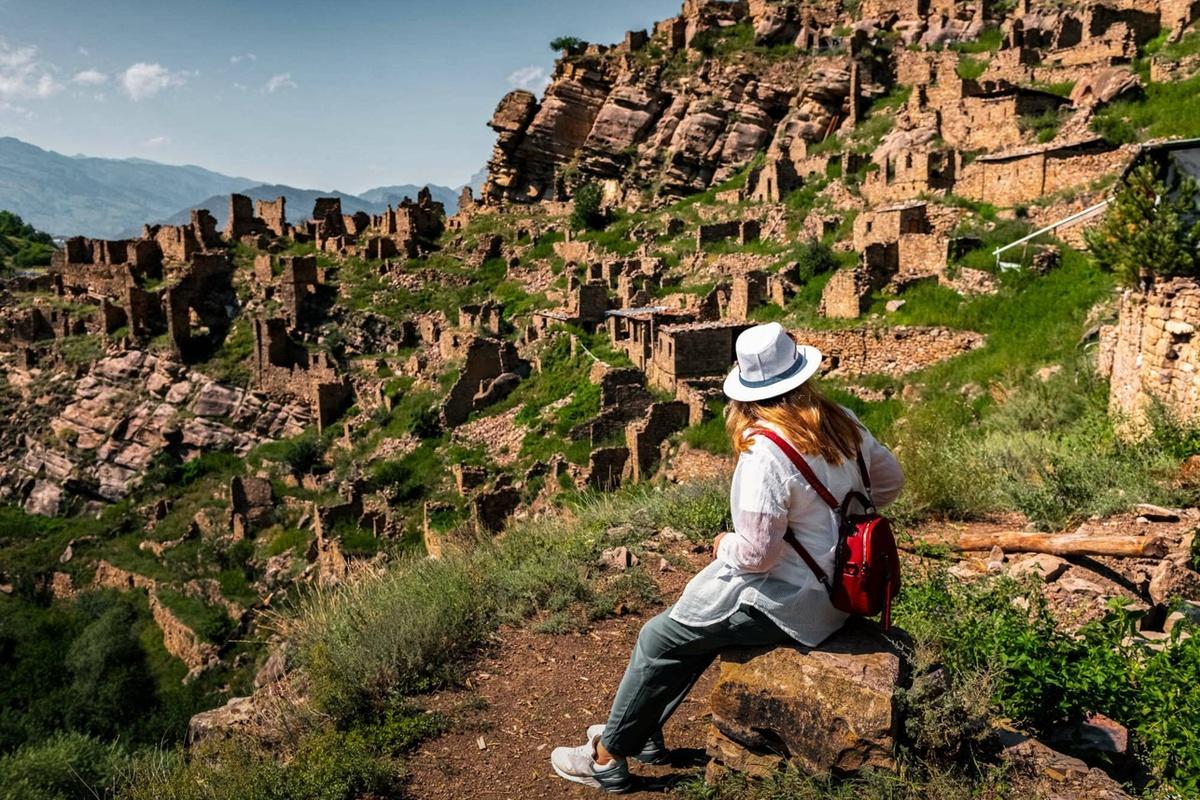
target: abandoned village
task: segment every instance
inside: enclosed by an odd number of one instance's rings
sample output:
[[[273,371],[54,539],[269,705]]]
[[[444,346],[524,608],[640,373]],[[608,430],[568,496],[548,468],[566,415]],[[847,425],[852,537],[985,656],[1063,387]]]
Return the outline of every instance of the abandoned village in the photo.
[[[181,751],[179,770],[217,769],[242,736],[283,753],[313,726],[346,729],[318,678],[339,663],[292,614],[321,612],[370,639],[370,613],[357,622],[343,606],[403,570],[471,563],[469,583],[489,587],[479,560],[541,530],[561,532],[611,504],[633,516],[608,520],[582,539],[555,532],[581,574],[511,588],[511,606],[487,609],[488,631],[463,637],[429,670],[409,662],[436,649],[425,640],[380,667],[413,680],[371,676],[392,700],[440,690],[442,726],[403,751],[396,785],[356,784],[338,797],[576,797],[530,773],[544,766],[540,733],[455,724],[450,700],[509,680],[505,647],[520,640],[539,673],[512,676],[507,691],[553,679],[533,636],[631,643],[624,616],[666,603],[706,556],[704,522],[638,517],[639,499],[715,485],[718,526],[733,459],[722,439],[722,387],[741,331],[773,319],[825,354],[821,383],[893,443],[910,476],[933,463],[918,443],[919,406],[945,411],[944,439],[953,499],[918,486],[903,514],[914,564],[938,550],[943,578],[966,585],[1013,578],[1046,598],[1046,635],[1080,642],[1117,605],[1131,622],[1117,640],[1128,658],[1179,658],[1200,615],[1198,451],[1155,452],[1154,482],[1131,484],[1114,471],[1103,498],[1046,490],[1072,478],[1050,453],[1121,459],[1159,443],[1161,429],[1200,430],[1200,278],[1144,269],[1124,283],[1093,265],[1092,242],[1139,174],[1165,185],[1200,176],[1200,138],[1164,133],[1134,114],[1181,85],[1200,99],[1200,4],[1189,0],[816,0],[685,0],[679,14],[610,46],[567,39],[543,96],[515,89],[486,121],[496,136],[482,191],[465,189],[452,215],[425,190],[380,214],[346,213],[336,197],[303,209],[233,194],[220,228],[211,209],[195,209],[186,225],[147,224],[136,239],[66,238],[47,267],[6,275],[0,289],[0,499],[11,515],[0,533],[0,601],[53,606],[107,590],[127,598],[142,635],[163,651],[155,679],[181,696],[173,730],[153,734]],[[951,697],[960,686],[897,644],[850,639],[826,652],[756,654],[724,661],[678,734],[704,753],[697,775],[716,787],[793,768],[846,778],[901,769],[906,713],[893,691]],[[1167,719],[1199,721],[1194,694],[1141,717],[1079,702],[1052,720],[1006,708],[985,760],[1005,765],[1009,794],[976,777],[974,797],[1187,797],[1200,790],[1199,756],[1164,755]],[[1102,436],[1059,441],[1028,407],[1096,396]],[[446,771],[440,741],[457,742],[499,773],[488,787],[470,765]],[[607,605],[578,625],[571,615],[600,596]],[[912,793],[827,796],[946,796],[926,785]],[[978,437],[954,444],[955,426],[977,427]],[[1055,425],[1086,414],[1065,404]]]

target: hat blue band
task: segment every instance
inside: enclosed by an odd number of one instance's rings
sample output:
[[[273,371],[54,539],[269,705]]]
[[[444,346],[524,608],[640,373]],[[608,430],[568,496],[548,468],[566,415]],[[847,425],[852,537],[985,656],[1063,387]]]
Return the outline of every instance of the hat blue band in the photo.
[[[788,379],[803,369],[806,363],[803,353],[797,349],[797,360],[788,369],[781,373],[768,379],[760,380],[748,380],[743,377],[739,368],[738,379],[742,386],[753,389],[767,387]]]

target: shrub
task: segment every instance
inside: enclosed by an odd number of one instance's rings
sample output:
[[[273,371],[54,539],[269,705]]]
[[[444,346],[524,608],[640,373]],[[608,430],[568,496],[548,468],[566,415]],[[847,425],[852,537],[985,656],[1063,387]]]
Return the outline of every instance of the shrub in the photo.
[[[796,257],[797,269],[797,276],[800,281],[806,283],[815,276],[834,271],[838,266],[836,255],[830,246],[811,238],[800,246]]]
[[[175,752],[146,755],[137,760],[117,796],[123,800],[209,800],[213,798],[237,798],[243,800],[351,800],[361,797],[397,796],[402,788],[403,772],[401,762],[375,750],[362,738],[327,729],[309,735],[302,739],[286,762],[249,740],[237,740],[203,744],[191,752],[188,759]]]
[[[292,473],[305,473],[310,471],[322,461],[325,453],[325,446],[315,432],[310,431],[293,438],[269,443],[258,448],[258,454],[267,459],[285,464]]]
[[[549,45],[551,50],[558,52],[564,52],[571,55],[581,52],[586,47],[587,42],[575,36],[560,36],[550,41]]]
[[[935,568],[908,580],[896,609],[896,622],[954,675],[987,674],[994,711],[1043,734],[1060,723],[1097,711],[1129,727],[1133,749],[1163,787],[1191,797],[1200,787],[1200,743],[1193,734],[1200,724],[1200,687],[1190,677],[1200,665],[1200,639],[1175,637],[1155,651],[1134,633],[1137,615],[1114,602],[1106,616],[1073,632],[1060,629],[1049,612],[1040,584],[1017,582],[1005,577],[981,579],[970,583],[949,580],[944,570]]]
[[[1085,236],[1098,264],[1115,275],[1126,286],[1137,286],[1145,273],[1159,276],[1194,275],[1200,273],[1200,221],[1187,221],[1196,214],[1197,187],[1190,178],[1176,179],[1170,186],[1157,179],[1155,166],[1143,164],[1131,172],[1115,195],[1100,224],[1086,232]]]
[[[104,742],[79,733],[60,733],[38,744],[26,745],[0,758],[0,774],[3,778],[0,795],[5,800],[91,800],[105,795],[106,789],[112,786],[125,767],[127,756],[118,744]]]
[[[598,230],[603,228],[608,220],[607,215],[602,208],[602,195],[600,187],[593,183],[585,183],[576,189],[573,196],[573,204],[571,216],[571,226],[577,230]]]
[[[312,678],[314,700],[323,708],[342,715],[357,714],[390,698],[395,693],[429,688],[445,680],[456,657],[473,647],[485,632],[486,601],[482,596],[480,584],[470,565],[453,558],[435,561],[413,561],[386,575],[370,577],[316,593],[304,601],[291,630],[299,662]]]

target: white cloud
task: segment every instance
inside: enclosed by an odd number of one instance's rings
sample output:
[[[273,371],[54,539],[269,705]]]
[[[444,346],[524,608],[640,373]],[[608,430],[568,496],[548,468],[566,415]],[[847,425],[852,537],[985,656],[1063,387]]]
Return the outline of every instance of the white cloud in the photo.
[[[60,91],[63,87],[53,75],[53,66],[39,61],[37,57],[37,48],[32,46],[15,47],[0,38],[0,99],[44,99]]]
[[[508,83],[514,87],[535,92],[545,88],[550,83],[550,78],[544,67],[529,65],[513,71],[507,78]]]
[[[108,80],[108,76],[104,73],[94,69],[86,69],[75,74],[72,79],[73,83],[89,86],[94,86],[102,84]]]
[[[232,87],[237,90],[243,92],[247,91],[249,88],[248,86],[239,82],[234,82]]]
[[[139,62],[131,66],[122,73],[119,80],[123,89],[132,100],[139,101],[150,98],[166,89],[181,86],[185,81],[188,73],[175,73],[156,63]]]
[[[10,103],[6,101],[0,100],[0,114],[9,114],[22,117],[26,119],[31,119],[35,116],[32,111],[22,106]]]
[[[246,53],[244,54],[231,56],[229,60],[231,64],[237,64],[243,61],[253,62],[257,60],[257,56],[253,53]]]
[[[297,84],[292,80],[290,72],[275,75],[268,79],[264,87],[264,91],[272,94],[285,89],[294,89],[298,88]]]
[[[160,147],[169,144],[171,141],[170,137],[160,135],[147,139],[143,144],[148,147]]]

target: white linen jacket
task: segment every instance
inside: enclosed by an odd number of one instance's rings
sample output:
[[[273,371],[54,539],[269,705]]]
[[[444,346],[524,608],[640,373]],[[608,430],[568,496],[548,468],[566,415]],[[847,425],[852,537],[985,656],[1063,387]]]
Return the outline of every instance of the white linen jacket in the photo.
[[[814,647],[841,627],[848,616],[832,606],[825,588],[783,537],[788,528],[828,575],[833,573],[838,518],[781,450],[764,437],[755,437],[750,448],[740,455],[732,480],[730,504],[734,529],[721,542],[714,561],[691,580],[670,612],[670,618],[687,625],[700,627],[723,621],[741,606],[751,606],[765,613],[786,633],[802,644]],[[897,458],[863,427],[862,452],[872,485],[871,498],[879,509],[897,498],[905,481]],[[856,462],[850,458],[835,466],[820,456],[804,456],[816,476],[839,501],[850,491],[864,489]]]

